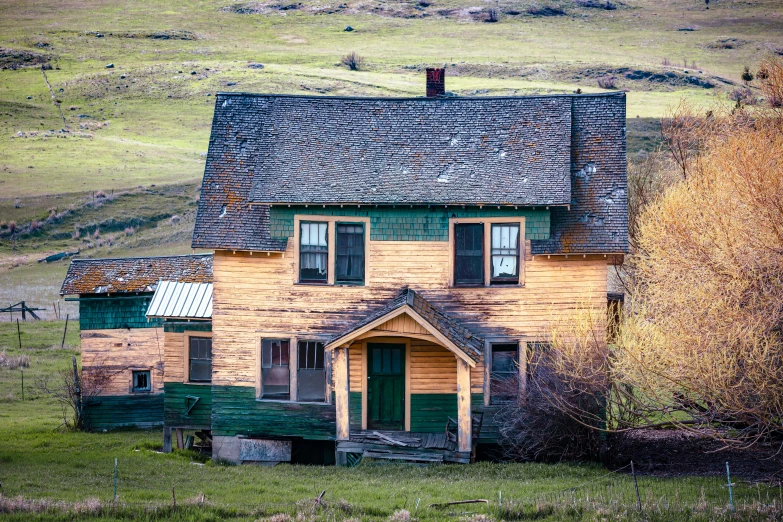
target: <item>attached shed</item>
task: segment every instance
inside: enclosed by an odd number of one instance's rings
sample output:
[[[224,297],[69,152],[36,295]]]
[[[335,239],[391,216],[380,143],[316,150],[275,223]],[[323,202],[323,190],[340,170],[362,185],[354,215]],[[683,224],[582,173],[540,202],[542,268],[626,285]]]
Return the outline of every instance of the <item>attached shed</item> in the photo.
[[[180,281],[191,283],[206,283],[212,281],[212,254],[192,255],[106,259],[76,259],[71,262],[60,293],[79,303],[79,320],[81,332],[82,367],[87,409],[88,427],[93,430],[104,430],[124,426],[150,427],[163,424],[164,360],[164,335],[163,320],[159,318],[148,319],[145,314],[160,280]]]

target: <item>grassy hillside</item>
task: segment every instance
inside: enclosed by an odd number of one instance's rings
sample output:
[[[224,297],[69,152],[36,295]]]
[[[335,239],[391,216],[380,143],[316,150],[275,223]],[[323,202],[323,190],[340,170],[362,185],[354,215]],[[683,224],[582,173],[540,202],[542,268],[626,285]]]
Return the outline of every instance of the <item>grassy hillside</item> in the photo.
[[[66,263],[48,267],[29,264],[47,253],[80,248],[82,255],[128,255],[140,252],[187,251],[197,184],[203,170],[214,99],[218,90],[333,95],[423,95],[424,66],[447,64],[447,90],[462,96],[584,91],[600,91],[599,79],[614,78],[615,87],[628,90],[629,153],[655,149],[658,137],[657,120],[682,97],[704,106],[723,99],[741,84],[739,74],[766,53],[783,53],[783,11],[778,0],[689,0],[435,0],[347,1],[127,0],[3,0],[0,9],[0,302],[30,297],[29,281],[58,282]],[[351,50],[366,58],[361,71],[349,71],[339,59]],[[56,288],[49,286],[39,300],[44,303],[55,297]],[[46,79],[61,107],[65,125],[53,100]],[[92,207],[93,193],[109,195]],[[8,226],[12,220],[20,231],[12,235]],[[100,237],[86,238],[98,227]]]

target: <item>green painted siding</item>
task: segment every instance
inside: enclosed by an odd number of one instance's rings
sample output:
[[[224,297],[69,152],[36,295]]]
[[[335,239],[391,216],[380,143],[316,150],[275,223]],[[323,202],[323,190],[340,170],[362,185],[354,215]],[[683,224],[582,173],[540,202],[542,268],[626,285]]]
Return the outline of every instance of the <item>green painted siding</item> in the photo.
[[[111,396],[99,396],[89,402],[86,411],[87,425],[91,431],[101,431],[126,426],[149,427],[163,425],[163,411],[164,399],[163,394],[139,394],[135,395]]]
[[[362,422],[362,392],[349,392],[349,421],[351,430],[361,430]]]
[[[457,394],[411,394],[411,432],[422,432],[439,433],[444,431],[449,417],[457,419]],[[483,402],[483,394],[478,393],[471,396],[472,413],[484,412],[481,431],[479,437],[479,442],[497,442],[498,432],[494,417],[497,407],[484,407]]]
[[[374,241],[448,241],[448,221],[452,216],[461,218],[478,217],[503,217],[524,216],[526,220],[525,238],[532,240],[542,240],[549,239],[550,227],[550,211],[543,209],[517,209],[509,208],[459,209],[429,208],[420,207],[408,208],[328,208],[306,207],[288,207],[272,206],[270,217],[270,231],[272,236],[278,238],[287,238],[293,236],[294,214],[345,216],[348,220],[352,217],[370,217],[370,239]]]
[[[196,429],[207,429],[211,428],[212,404],[212,387],[208,385],[201,385],[166,382],[164,386],[165,399],[164,406],[164,416],[166,426],[177,427],[188,427]],[[198,401],[188,414],[188,404],[193,404],[193,400],[186,397],[199,397]]]
[[[147,320],[145,314],[152,297],[151,293],[140,298],[131,298],[120,296],[113,298],[102,297],[92,299],[84,296],[79,302],[80,324],[81,330],[136,328],[149,328],[158,327],[162,324],[162,320],[158,319]]]
[[[211,321],[196,321],[185,323],[179,321],[175,322],[167,322],[163,323],[164,332],[182,333],[187,331],[212,332],[212,325]]]
[[[213,386],[213,403],[212,426],[213,434],[220,436],[234,436],[238,435],[262,437],[300,437],[312,440],[334,440],[336,432],[336,419],[334,404],[322,404],[262,401],[256,400],[254,387],[223,386]]]

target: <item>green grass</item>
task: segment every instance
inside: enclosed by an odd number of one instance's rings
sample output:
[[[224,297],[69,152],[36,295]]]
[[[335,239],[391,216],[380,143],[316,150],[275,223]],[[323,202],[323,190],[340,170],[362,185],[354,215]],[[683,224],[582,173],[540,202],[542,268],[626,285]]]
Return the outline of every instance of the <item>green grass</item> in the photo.
[[[741,514],[731,518],[725,516],[728,499],[723,477],[686,477],[671,479],[643,476],[638,479],[646,517],[636,515],[633,479],[626,473],[611,473],[597,465],[565,464],[501,464],[481,463],[470,466],[445,465],[424,467],[365,462],[355,468],[285,465],[275,467],[214,465],[184,451],[167,455],[156,452],[163,440],[160,430],[123,430],[104,433],[83,433],[58,429],[62,422],[62,411],[54,401],[37,389],[37,381],[48,375],[53,383],[58,372],[70,369],[72,355],[78,355],[78,330],[70,326],[65,349],[59,348],[64,322],[23,323],[23,349],[19,351],[15,325],[0,324],[0,350],[10,355],[29,354],[32,365],[25,370],[25,402],[21,401],[21,373],[0,367],[0,481],[4,498],[21,496],[51,504],[57,501],[72,503],[96,498],[106,509],[103,515],[70,513],[67,508],[54,508],[36,518],[28,512],[1,516],[5,520],[66,520],[80,519],[127,520],[145,513],[148,520],[257,520],[261,515],[308,513],[313,499],[326,489],[326,507],[315,511],[316,520],[384,520],[397,510],[406,508],[420,520],[453,520],[467,513],[482,513],[501,520],[678,520],[687,515],[691,520],[764,520],[777,515],[763,507],[778,498],[778,489],[738,482],[733,493]],[[170,511],[172,484],[181,507],[204,494],[209,506]],[[488,499],[490,503],[430,509],[429,504],[476,498]],[[114,460],[119,461],[118,494],[121,507],[112,511]]]

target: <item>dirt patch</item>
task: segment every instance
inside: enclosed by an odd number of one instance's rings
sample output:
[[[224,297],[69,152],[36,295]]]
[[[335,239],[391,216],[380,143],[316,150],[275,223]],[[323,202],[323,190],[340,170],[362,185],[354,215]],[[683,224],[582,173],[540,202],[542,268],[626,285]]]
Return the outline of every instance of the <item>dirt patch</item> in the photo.
[[[750,43],[749,41],[741,39],[735,38],[727,38],[723,39],[720,39],[715,42],[706,45],[705,47],[709,49],[726,50],[738,48]]]
[[[778,448],[773,445],[762,444],[749,450],[722,450],[722,445],[717,441],[688,432],[669,430],[641,430],[636,432],[613,436],[609,442],[607,454],[609,467],[621,467],[633,460],[636,467],[641,473],[665,476],[694,475],[725,475],[727,460],[730,465],[732,475],[748,480],[777,481],[783,473],[783,454],[776,455]]]
[[[182,40],[186,41],[193,40],[200,40],[200,36],[190,31],[182,30],[168,30],[166,31],[142,32],[114,33],[109,33],[93,32],[87,33],[95,36],[99,38],[110,37],[120,38],[141,39],[143,38],[161,40]]]
[[[50,56],[30,51],[15,50],[0,48],[0,69],[7,70],[5,69],[16,70],[21,68],[37,66],[48,63]]]

